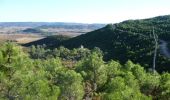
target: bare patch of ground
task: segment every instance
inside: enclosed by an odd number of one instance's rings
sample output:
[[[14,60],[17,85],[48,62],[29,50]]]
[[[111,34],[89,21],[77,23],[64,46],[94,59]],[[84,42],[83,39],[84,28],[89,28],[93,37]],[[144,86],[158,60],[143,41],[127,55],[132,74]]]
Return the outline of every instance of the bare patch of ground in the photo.
[[[168,58],[170,58],[170,54],[168,50],[168,46],[167,48],[168,43],[166,41],[162,40],[159,41],[161,42],[160,47],[161,53]]]
[[[44,38],[44,37],[40,35],[30,34],[0,34],[0,42],[3,42],[9,40],[14,41],[21,44],[26,43],[27,43],[39,40]]]

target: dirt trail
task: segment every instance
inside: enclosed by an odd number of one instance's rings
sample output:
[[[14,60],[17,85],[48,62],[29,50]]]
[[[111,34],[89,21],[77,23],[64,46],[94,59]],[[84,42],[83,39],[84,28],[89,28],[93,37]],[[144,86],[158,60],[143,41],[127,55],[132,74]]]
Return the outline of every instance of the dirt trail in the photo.
[[[161,44],[160,45],[160,50],[162,54],[168,58],[170,58],[170,52],[168,50],[168,46],[167,48],[168,43],[166,41],[162,40],[160,40]]]

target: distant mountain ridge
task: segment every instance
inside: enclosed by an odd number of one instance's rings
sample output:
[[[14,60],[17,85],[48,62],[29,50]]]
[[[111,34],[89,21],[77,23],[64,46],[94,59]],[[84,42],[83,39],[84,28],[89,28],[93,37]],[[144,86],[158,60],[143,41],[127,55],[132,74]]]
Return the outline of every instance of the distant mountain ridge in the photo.
[[[15,26],[19,27],[23,26],[27,27],[25,26],[30,27],[41,27],[39,26],[46,27],[52,27],[59,26],[57,27],[61,26],[59,27],[64,26],[62,27],[67,26],[76,26],[89,27],[87,26],[91,27],[90,26],[98,28],[104,27],[106,25],[104,24],[92,24],[78,23],[71,23],[67,22],[69,23],[65,22],[0,22],[0,27],[6,27]]]
[[[8,34],[18,33],[23,34],[33,34],[46,35],[50,36],[48,35],[64,35],[75,36],[89,32],[94,30],[99,29],[105,26],[105,24],[91,24],[77,23],[73,23],[57,22],[0,22],[0,29],[1,27],[0,34],[2,33],[5,34],[9,33]],[[9,30],[11,31],[8,31]]]

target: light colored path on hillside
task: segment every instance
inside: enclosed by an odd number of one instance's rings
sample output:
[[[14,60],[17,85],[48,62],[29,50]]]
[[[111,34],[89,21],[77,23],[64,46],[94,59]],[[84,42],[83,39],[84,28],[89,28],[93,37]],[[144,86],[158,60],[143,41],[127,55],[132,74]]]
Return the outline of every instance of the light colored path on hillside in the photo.
[[[159,44],[160,48],[160,52],[166,57],[170,59],[170,53],[168,49],[168,43],[167,42],[163,40],[158,40],[162,43]],[[139,34],[138,32],[138,34],[143,36],[146,37],[148,36],[146,36],[141,33]],[[129,31],[119,30],[121,32],[127,32]],[[115,29],[115,26],[111,27],[114,29]]]
[[[168,50],[168,46],[167,48],[168,43],[166,41],[162,40],[160,40],[161,44],[160,45],[160,50],[162,54],[168,58],[170,58],[170,52]]]

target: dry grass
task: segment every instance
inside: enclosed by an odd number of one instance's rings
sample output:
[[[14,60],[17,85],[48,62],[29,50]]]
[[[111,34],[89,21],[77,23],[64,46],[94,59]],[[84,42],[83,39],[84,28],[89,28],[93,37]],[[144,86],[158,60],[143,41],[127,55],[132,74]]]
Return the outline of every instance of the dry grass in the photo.
[[[11,40],[21,44],[26,43],[27,43],[38,40],[44,38],[43,36],[35,34],[22,34],[20,31],[31,27],[21,27],[23,26],[19,27],[13,27],[15,26],[9,27],[1,27],[0,25],[0,43],[3,43],[4,41]]]
[[[16,42],[21,44],[26,43],[27,43],[38,40],[44,38],[43,36],[32,34],[0,34],[0,42],[3,42],[9,40],[16,41]]]

